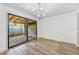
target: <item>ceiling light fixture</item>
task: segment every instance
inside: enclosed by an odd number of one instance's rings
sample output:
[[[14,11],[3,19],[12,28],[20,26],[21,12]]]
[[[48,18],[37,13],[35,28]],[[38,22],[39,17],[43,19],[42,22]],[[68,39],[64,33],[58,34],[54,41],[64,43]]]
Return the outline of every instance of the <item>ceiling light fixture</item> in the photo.
[[[38,8],[37,9],[33,9],[32,12],[32,14],[38,18],[39,20],[44,17],[46,16],[47,12],[47,10],[45,10],[41,3],[36,4],[38,5]]]

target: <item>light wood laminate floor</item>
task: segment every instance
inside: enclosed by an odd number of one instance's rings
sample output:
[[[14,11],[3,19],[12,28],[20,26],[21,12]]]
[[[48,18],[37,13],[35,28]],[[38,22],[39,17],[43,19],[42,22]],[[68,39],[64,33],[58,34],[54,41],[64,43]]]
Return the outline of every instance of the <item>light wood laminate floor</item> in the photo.
[[[18,35],[20,36],[9,37],[9,47],[11,47],[21,43],[26,42],[27,38],[27,36],[25,35]]]
[[[6,55],[78,55],[79,53],[79,48],[78,48],[71,44],[63,43],[51,40],[46,40],[48,39],[39,38],[41,39],[33,40],[31,41],[23,44],[15,47],[8,50],[8,51],[2,54]]]

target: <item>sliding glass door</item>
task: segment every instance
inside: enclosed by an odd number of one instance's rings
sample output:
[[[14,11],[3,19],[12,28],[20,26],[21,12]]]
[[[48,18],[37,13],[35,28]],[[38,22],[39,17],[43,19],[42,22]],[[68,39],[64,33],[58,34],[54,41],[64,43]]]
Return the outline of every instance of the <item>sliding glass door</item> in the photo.
[[[35,39],[37,39],[37,22],[34,20],[30,20],[29,18],[28,23],[28,41]]]
[[[37,39],[37,22],[34,20],[33,20],[19,16],[11,14],[8,14],[9,18],[8,16],[9,19],[8,24],[9,22],[8,27],[8,48],[10,48],[21,44],[32,40]]]
[[[23,43],[27,41],[27,20],[25,18],[18,16],[10,14],[9,15],[9,43],[8,41],[9,45],[9,48],[12,47],[16,46]]]

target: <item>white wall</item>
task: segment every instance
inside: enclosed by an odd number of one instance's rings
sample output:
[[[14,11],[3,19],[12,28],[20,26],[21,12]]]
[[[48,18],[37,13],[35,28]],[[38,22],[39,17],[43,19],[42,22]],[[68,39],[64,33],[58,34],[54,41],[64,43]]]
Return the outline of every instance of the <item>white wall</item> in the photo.
[[[76,44],[76,13],[74,12],[69,12],[71,13],[67,13],[60,15],[51,17],[42,19],[38,21],[38,37],[48,38],[49,39],[58,41],[71,43]]]
[[[5,6],[1,4],[0,5],[0,53],[6,51],[8,48],[8,13],[10,13],[21,16],[28,18],[35,19],[35,18],[27,14],[25,14],[21,12],[7,6]]]
[[[79,47],[79,7],[78,7],[76,12],[77,22],[77,41],[76,39],[77,43],[76,41],[76,46]]]

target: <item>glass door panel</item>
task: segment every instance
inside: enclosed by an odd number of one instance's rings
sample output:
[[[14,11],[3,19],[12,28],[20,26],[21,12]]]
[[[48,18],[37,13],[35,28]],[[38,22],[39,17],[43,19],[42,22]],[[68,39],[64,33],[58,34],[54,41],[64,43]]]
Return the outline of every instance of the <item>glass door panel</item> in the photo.
[[[25,18],[18,16],[10,14],[9,15],[9,43],[8,41],[9,45],[9,48],[12,47],[16,46],[23,43],[27,41],[27,28],[26,30],[27,26],[27,20]]]

